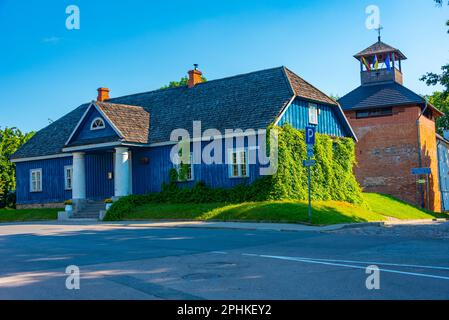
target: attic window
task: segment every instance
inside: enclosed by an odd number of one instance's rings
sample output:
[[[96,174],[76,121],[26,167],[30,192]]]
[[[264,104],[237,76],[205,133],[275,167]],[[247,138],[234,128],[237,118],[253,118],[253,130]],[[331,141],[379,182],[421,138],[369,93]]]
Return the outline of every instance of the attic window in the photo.
[[[105,128],[105,124],[103,119],[101,118],[95,118],[92,122],[91,126],[91,130],[100,130]]]

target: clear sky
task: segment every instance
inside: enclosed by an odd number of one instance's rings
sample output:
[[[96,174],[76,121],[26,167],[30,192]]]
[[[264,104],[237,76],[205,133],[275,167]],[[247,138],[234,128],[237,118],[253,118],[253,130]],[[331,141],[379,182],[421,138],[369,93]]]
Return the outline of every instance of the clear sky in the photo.
[[[449,36],[446,32],[445,22],[449,17],[449,7],[437,8],[431,0],[324,0],[320,1],[286,0],[233,0],[165,1],[131,0],[127,1],[83,0],[28,1],[0,0],[0,127],[16,126],[25,131],[39,130],[81,104],[96,99],[96,89],[101,86],[110,87],[112,97],[153,90],[185,75],[193,63],[200,63],[200,69],[209,80],[276,66],[285,65],[326,93],[342,96],[359,85],[359,63],[351,56],[378,40],[376,32],[365,27],[365,8],[372,4],[379,5],[383,30],[383,41],[399,49],[409,58],[403,65],[406,86],[420,94],[427,94],[438,88],[429,88],[417,79],[427,71],[439,72],[442,65],[449,62]],[[73,4],[79,6],[81,19],[80,30],[66,30],[66,7]]]

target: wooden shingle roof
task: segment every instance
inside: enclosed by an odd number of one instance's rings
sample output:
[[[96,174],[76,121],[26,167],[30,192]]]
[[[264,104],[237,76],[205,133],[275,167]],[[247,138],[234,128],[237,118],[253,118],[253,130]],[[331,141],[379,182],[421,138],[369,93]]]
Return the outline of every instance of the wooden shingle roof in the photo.
[[[362,57],[374,56],[375,54],[380,55],[378,54],[391,53],[395,53],[400,60],[405,60],[407,59],[405,55],[399,50],[381,41],[379,41],[360,52],[354,56],[355,58],[359,59]]]

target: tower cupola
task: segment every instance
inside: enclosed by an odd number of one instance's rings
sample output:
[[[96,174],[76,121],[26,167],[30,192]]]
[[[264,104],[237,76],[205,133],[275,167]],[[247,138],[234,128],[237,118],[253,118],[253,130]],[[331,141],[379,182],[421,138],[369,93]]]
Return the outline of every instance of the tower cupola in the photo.
[[[369,85],[390,82],[396,82],[402,85],[403,84],[402,61],[407,59],[405,55],[399,50],[381,41],[380,35],[377,42],[354,56],[360,63],[361,73],[361,85]]]

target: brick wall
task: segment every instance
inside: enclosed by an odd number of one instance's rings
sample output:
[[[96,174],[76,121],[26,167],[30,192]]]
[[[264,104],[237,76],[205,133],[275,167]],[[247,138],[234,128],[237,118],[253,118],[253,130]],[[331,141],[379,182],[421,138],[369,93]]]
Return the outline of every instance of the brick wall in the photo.
[[[406,106],[402,107],[394,107],[392,116],[358,119],[354,111],[345,112],[359,140],[356,146],[356,152],[357,164],[353,170],[364,191],[388,194],[415,205],[421,205],[420,190],[416,182],[416,177],[411,174],[412,168],[419,167],[418,154],[418,134],[416,121],[420,113],[420,106]],[[421,122],[422,139],[422,146],[426,160],[431,166],[436,168],[431,178],[431,208],[436,211],[440,210],[441,204],[438,180],[435,126],[433,121],[424,118]]]

